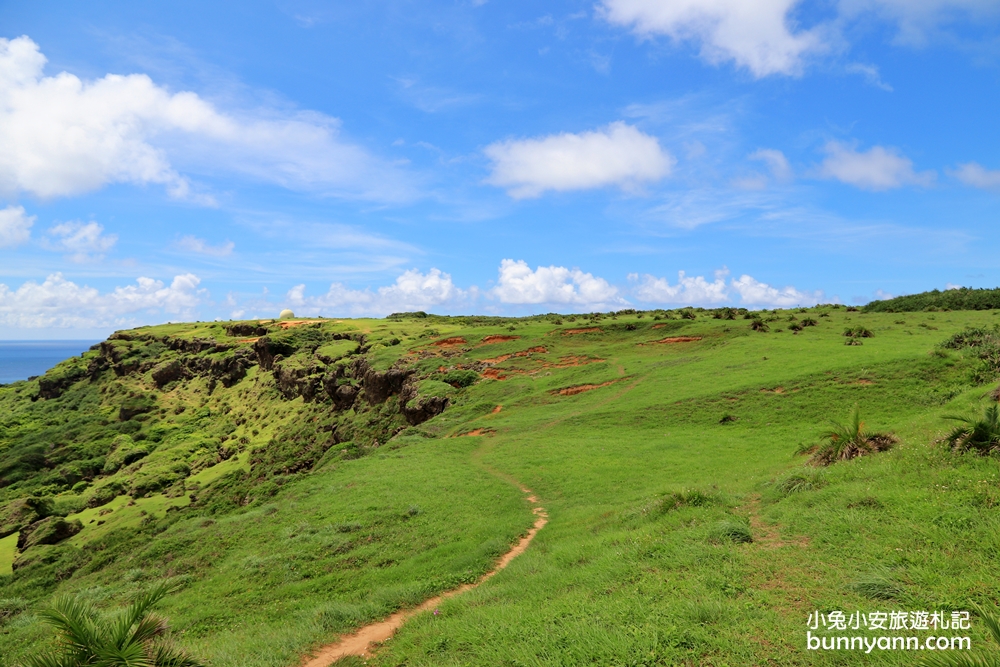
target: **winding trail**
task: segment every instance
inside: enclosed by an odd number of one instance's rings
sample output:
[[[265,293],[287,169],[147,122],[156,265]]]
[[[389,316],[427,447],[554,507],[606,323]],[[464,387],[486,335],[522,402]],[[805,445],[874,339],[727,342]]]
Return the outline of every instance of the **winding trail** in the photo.
[[[532,506],[532,511],[537,519],[524,537],[497,561],[495,567],[473,583],[460,586],[427,600],[416,608],[401,610],[383,620],[364,627],[352,634],[341,637],[337,642],[321,647],[311,656],[302,662],[302,667],[327,667],[337,660],[346,656],[354,656],[369,657],[375,648],[374,644],[386,641],[411,617],[419,613],[434,609],[445,599],[474,589],[506,567],[512,560],[525,551],[538,532],[548,522],[548,514],[531,490],[518,484],[521,491],[526,495],[526,499]]]

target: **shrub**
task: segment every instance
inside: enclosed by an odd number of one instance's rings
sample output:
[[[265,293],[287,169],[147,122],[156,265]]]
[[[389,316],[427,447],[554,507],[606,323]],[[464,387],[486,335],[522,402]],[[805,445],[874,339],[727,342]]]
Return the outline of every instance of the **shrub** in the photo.
[[[994,404],[987,407],[981,416],[948,416],[944,418],[961,422],[946,438],[954,452],[974,451],[982,455],[986,455],[1000,449],[1000,405]]]
[[[759,332],[765,333],[769,331],[769,327],[760,317],[753,319],[750,325],[751,330]]]
[[[813,447],[804,449],[802,453],[812,452],[812,461],[819,465],[829,465],[839,460],[848,460],[862,455],[889,450],[898,440],[889,434],[865,430],[864,423],[861,419],[859,407],[855,405],[849,421],[845,424],[831,421],[831,427],[820,435],[826,441]]]
[[[714,526],[711,532],[711,538],[715,541],[728,541],[736,543],[749,543],[753,542],[752,533],[747,525],[736,521],[729,520],[720,522]]]
[[[471,370],[454,370],[446,373],[441,377],[442,381],[456,388],[464,388],[476,383],[479,379],[479,374]]]
[[[667,494],[658,504],[660,513],[665,513],[679,509],[684,506],[703,507],[717,502],[717,498],[713,495],[697,490],[683,490]]]
[[[25,667],[76,667],[86,665],[144,665],[150,667],[201,667],[201,663],[171,645],[166,620],[150,612],[151,607],[161,600],[170,590],[162,584],[139,597],[129,606],[111,617],[102,617],[92,605],[76,597],[64,596],[57,598],[50,607],[39,612],[40,618],[56,631],[56,648],[53,652],[37,653],[26,660]]]
[[[854,328],[849,327],[844,330],[843,336],[851,338],[870,338],[875,335],[868,329],[864,327],[859,326]]]

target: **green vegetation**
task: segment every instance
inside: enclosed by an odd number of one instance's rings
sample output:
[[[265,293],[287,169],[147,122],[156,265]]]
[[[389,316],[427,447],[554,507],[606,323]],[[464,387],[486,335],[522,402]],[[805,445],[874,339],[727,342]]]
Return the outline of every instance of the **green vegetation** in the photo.
[[[84,667],[90,665],[97,667],[201,667],[199,662],[173,646],[170,640],[166,619],[151,613],[151,608],[169,592],[168,587],[161,584],[139,597],[130,605],[113,616],[102,618],[94,607],[86,601],[70,596],[60,596],[53,601],[52,606],[38,612],[41,619],[56,631],[55,649],[30,655],[25,662],[26,667]]]
[[[941,291],[937,290],[872,302],[863,307],[865,312],[876,312],[889,313],[904,312],[964,310],[991,310],[1000,309],[1000,288],[988,289],[963,288]]]
[[[15,667],[52,644],[43,611],[68,594],[98,610],[113,610],[160,585],[171,587],[157,606],[172,621],[174,645],[212,666],[292,667],[313,649],[359,627],[483,576],[536,521],[521,485],[530,489],[549,517],[525,553],[481,586],[441,602],[437,614],[417,614],[368,661],[375,665],[575,665],[914,664],[913,654],[887,651],[866,655],[805,651],[805,624],[810,611],[965,610],[1000,597],[997,569],[1000,494],[995,448],[996,315],[989,311],[881,313],[822,306],[793,312],[727,309],[546,315],[520,319],[397,313],[387,319],[175,324],[125,331],[34,380],[0,388],[0,667]],[[989,627],[973,619],[973,649],[984,644]],[[970,435],[958,435],[945,416],[957,414]],[[831,415],[852,417],[820,436]]]

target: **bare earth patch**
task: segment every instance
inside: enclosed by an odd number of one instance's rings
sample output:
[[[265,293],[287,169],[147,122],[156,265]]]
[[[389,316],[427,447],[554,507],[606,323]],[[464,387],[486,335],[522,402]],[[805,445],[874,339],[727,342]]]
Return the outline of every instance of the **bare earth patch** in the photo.
[[[581,328],[573,329],[561,330],[562,335],[573,335],[589,333],[603,332],[599,327],[589,327],[587,328]]]
[[[285,330],[295,327],[310,323],[312,320],[283,320],[278,322],[278,326]]]
[[[676,337],[669,337],[643,344],[672,344],[694,342],[702,340],[702,336],[680,336]]]
[[[485,345],[511,341],[516,340],[520,338],[520,336],[512,335],[491,335],[482,339],[481,344]]]
[[[502,405],[497,405],[491,412],[491,414],[495,414],[500,413],[502,409]]]
[[[480,436],[489,435],[495,433],[495,429],[485,428],[478,428],[471,431],[464,433],[460,434],[456,437],[476,436]]]
[[[555,395],[570,396],[600,388],[613,384],[619,381],[619,379],[615,379],[599,384],[590,384],[578,385],[550,391],[549,393]]]
[[[453,338],[442,339],[431,344],[437,347],[454,347],[466,344],[466,340],[461,337],[451,337]]]
[[[511,358],[520,357],[526,357],[536,353],[546,353],[547,349],[543,346],[536,346],[526,350],[502,355],[494,358],[484,359],[483,358],[482,363],[487,364],[494,364],[501,363]]]
[[[466,584],[429,599],[414,609],[398,611],[382,621],[369,625],[350,635],[342,637],[339,641],[322,647],[310,658],[303,661],[302,667],[327,667],[339,659],[351,655],[365,657],[370,657],[377,644],[387,640],[411,617],[418,613],[434,609],[446,598],[452,597],[477,587],[508,565],[515,558],[526,550],[537,533],[546,525],[548,518],[546,511],[529,489],[522,487],[522,492],[527,494],[526,500],[533,505],[532,512],[537,517],[532,527],[523,538],[498,560],[495,567],[474,583]]]

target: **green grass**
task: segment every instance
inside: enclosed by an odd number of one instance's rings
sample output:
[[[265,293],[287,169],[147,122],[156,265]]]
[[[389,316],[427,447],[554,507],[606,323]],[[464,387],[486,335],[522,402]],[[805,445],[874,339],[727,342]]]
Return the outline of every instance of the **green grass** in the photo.
[[[15,533],[0,540],[0,576],[9,575],[12,573],[12,564],[15,557],[18,534]]]
[[[155,393],[142,375],[79,383],[57,400],[28,402],[31,382],[0,389],[0,406],[11,414],[0,432],[0,457],[28,451],[38,434],[75,429],[88,440],[63,443],[80,456],[104,457],[100,420],[127,391],[154,392],[157,408],[136,433],[160,437],[148,461],[73,491],[46,468],[0,490],[0,503],[27,493],[49,493],[66,503],[165,460],[184,460],[191,473],[159,492],[77,512],[85,530],[51,551],[50,560],[0,577],[0,585],[30,604],[0,631],[0,666],[12,665],[45,635],[30,611],[58,592],[76,591],[107,608],[161,579],[180,586],[162,605],[181,645],[213,665],[294,666],[311,647],[481,575],[534,521],[516,481],[534,491],[550,517],[527,551],[487,583],[409,621],[370,665],[577,665],[914,664],[913,655],[887,652],[864,655],[804,651],[805,622],[811,610],[958,610],[1000,596],[995,570],[1000,544],[1000,481],[995,457],[954,453],[937,443],[952,426],[942,416],[982,409],[992,386],[970,384],[981,360],[962,350],[942,350],[938,344],[967,327],[993,326],[994,311],[887,314],[819,308],[795,316],[818,321],[797,334],[782,329],[787,312],[765,333],[750,331],[750,319],[654,319],[633,314],[600,318],[413,318],[322,322],[320,331],[361,332],[377,342],[366,355],[377,370],[399,361],[415,371],[421,392],[447,394],[451,403],[444,413],[414,427],[400,420],[395,401],[335,413],[329,404],[282,398],[271,373],[255,368],[229,389],[195,378]],[[829,419],[849,414],[856,404],[869,429],[893,434],[900,442],[892,449],[817,469],[795,452],[818,443]],[[300,471],[274,467],[307,455],[295,438],[326,438],[327,426],[352,435]],[[159,335],[228,338],[220,328],[174,325],[138,330]],[[456,388],[443,382],[469,367],[506,377]],[[860,346],[844,346],[843,330],[862,327],[874,334]],[[515,340],[483,345],[489,335],[520,336]],[[310,369],[310,353],[299,351],[296,368]],[[231,444],[238,452],[220,463],[216,453]],[[443,348],[433,342],[460,336],[466,342]],[[598,387],[568,396],[558,391],[582,385]],[[565,335],[564,329],[601,328],[599,332]],[[973,647],[987,635],[973,623]],[[701,340],[657,344],[677,335]],[[455,438],[478,428],[486,435]]]

